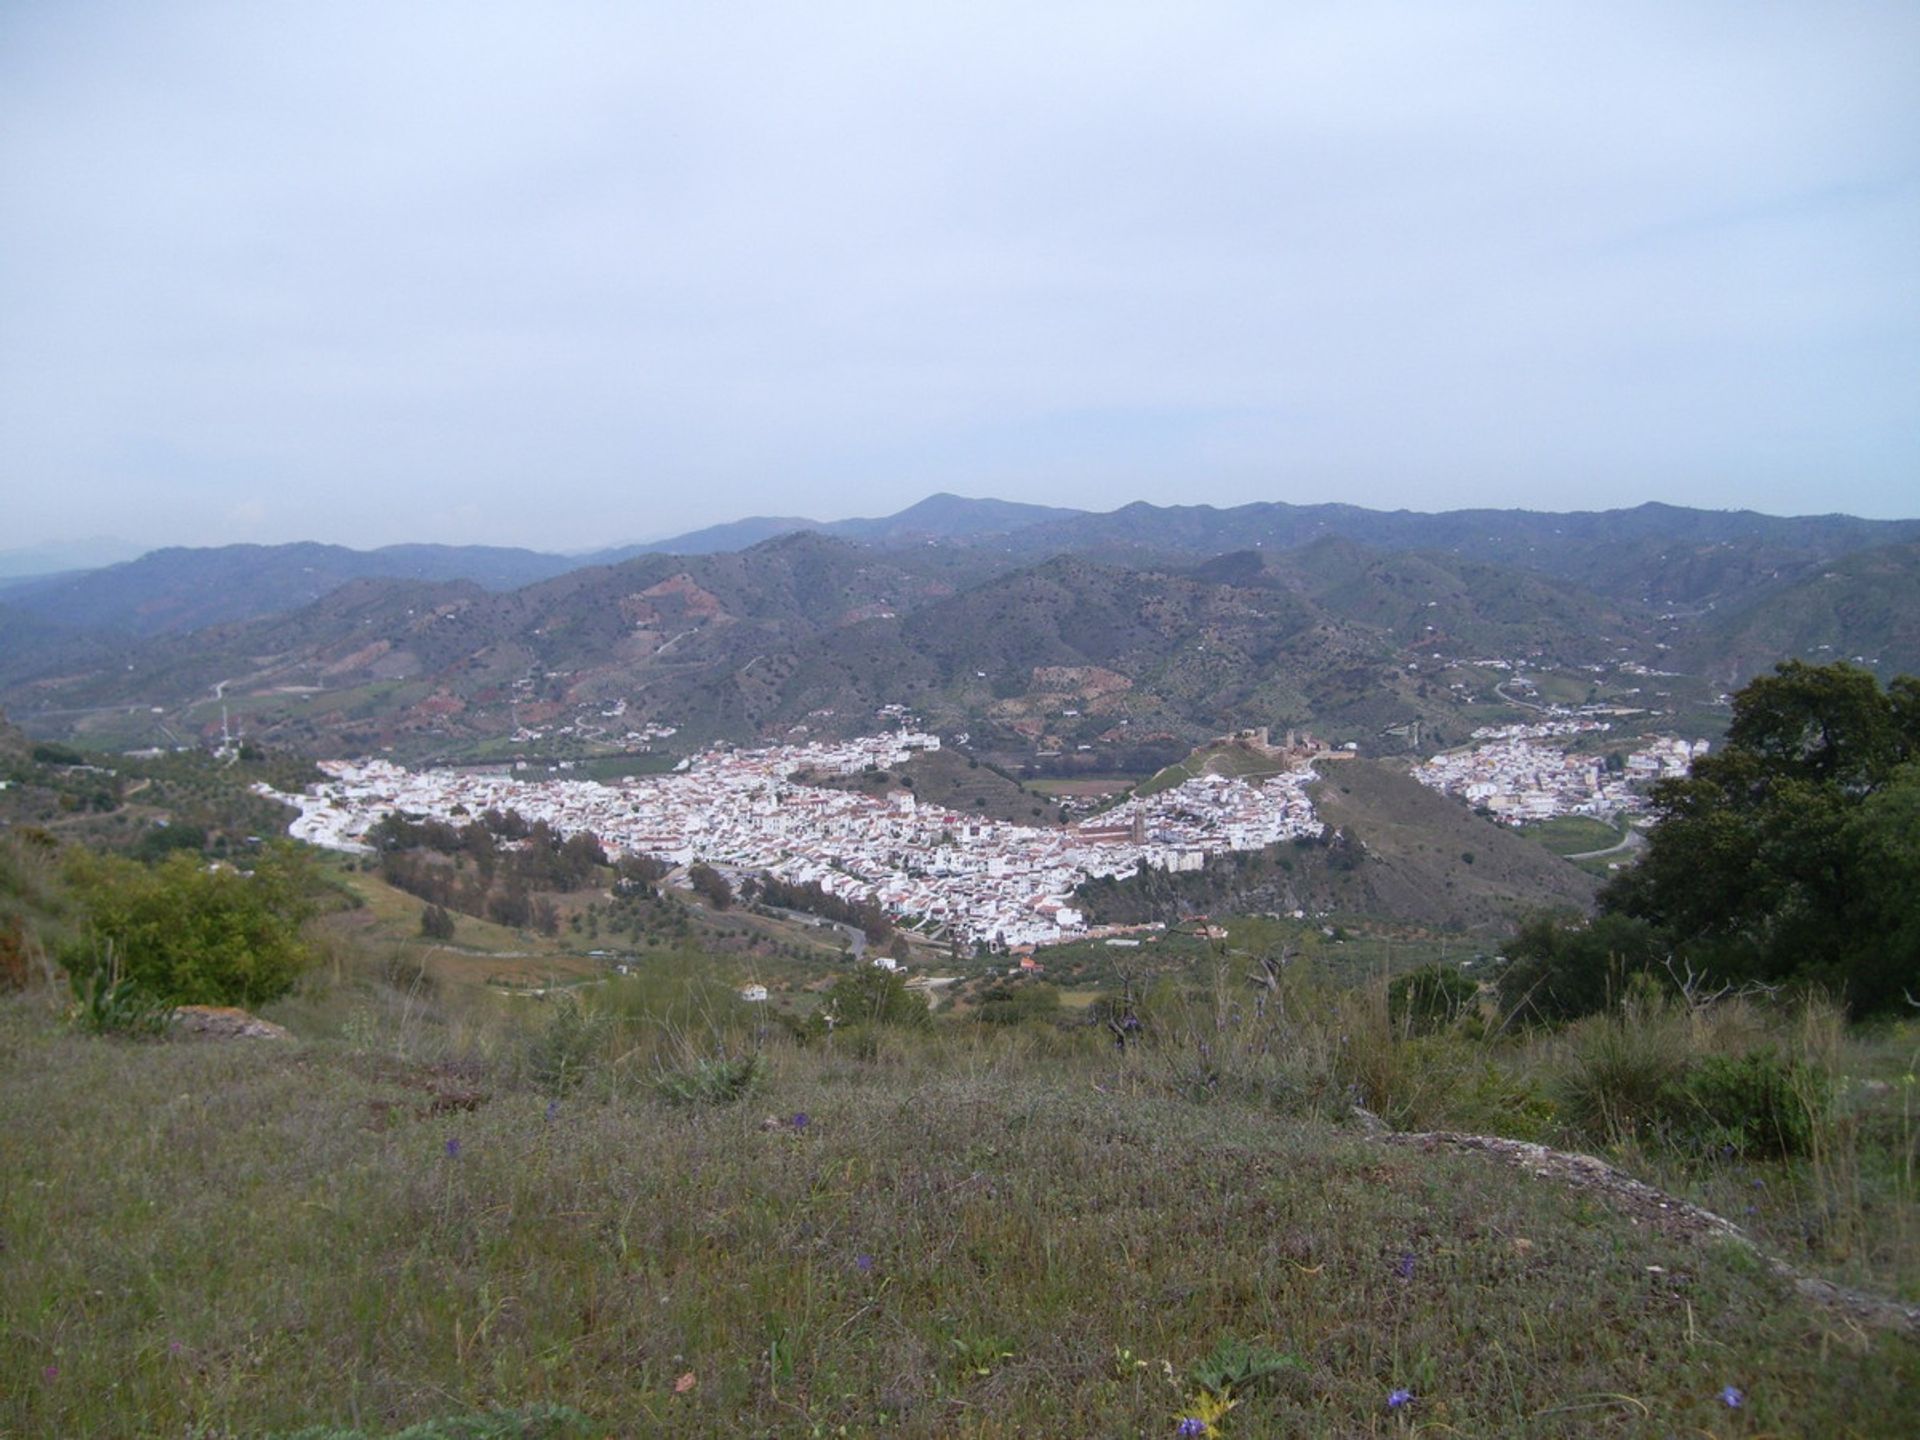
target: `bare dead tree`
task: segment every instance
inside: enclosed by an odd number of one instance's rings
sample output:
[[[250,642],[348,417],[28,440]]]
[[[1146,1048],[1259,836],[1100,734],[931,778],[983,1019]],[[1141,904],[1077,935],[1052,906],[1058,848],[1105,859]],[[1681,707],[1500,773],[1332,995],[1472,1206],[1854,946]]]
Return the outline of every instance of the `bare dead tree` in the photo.
[[[1700,1013],[1735,990],[1731,982],[1711,991],[1706,988],[1707,977],[1696,972],[1690,962],[1683,962],[1684,975],[1675,966],[1674,956],[1668,955],[1663,962],[1664,967],[1680,992],[1689,1010],[1695,1013]]]

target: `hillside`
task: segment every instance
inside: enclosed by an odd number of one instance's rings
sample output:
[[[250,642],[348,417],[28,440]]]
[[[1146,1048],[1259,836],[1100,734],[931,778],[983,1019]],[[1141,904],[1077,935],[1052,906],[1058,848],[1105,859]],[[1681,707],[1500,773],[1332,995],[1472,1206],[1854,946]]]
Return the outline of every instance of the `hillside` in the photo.
[[[619,1435],[1170,1435],[1189,1416],[1231,1435],[1366,1435],[1430,1429],[1468,1435],[1897,1434],[1920,1369],[1912,1308],[1842,1292],[1766,1258],[1784,1248],[1809,1270],[1849,1272],[1847,1236],[1909,1234],[1912,1208],[1754,1158],[1710,1167],[1705,1181],[1743,1229],[1590,1159],[1458,1130],[1497,1123],[1539,1127],[1554,1055],[1450,1035],[1395,1038],[1379,991],[1298,988],[1259,1015],[1236,970],[1233,1010],[1171,984],[1158,987],[1147,1039],[1117,1051],[1101,1026],[1073,1018],[879,1027],[802,1046],[775,1030],[761,1043],[722,986],[663,969],[552,1000],[483,1004],[470,987],[370,965],[269,1008],[291,1039],[127,1044],[62,1030],[38,995],[0,999],[0,1095],[11,1129],[0,1291],[0,1429],[24,1435],[395,1433],[594,1439]],[[1354,1094],[1415,1132],[1376,1137],[1351,1121]],[[1876,1289],[1900,1289],[1909,1252],[1874,1245]],[[1889,1057],[1849,1045],[1845,1061],[1886,1074]]]
[[[661,540],[570,556],[487,546],[399,545],[364,551],[311,543],[158,550],[124,563],[8,583],[6,601],[74,627],[150,635],[257,617],[306,604],[351,578],[468,580],[492,590],[511,589],[568,572],[659,554],[707,555],[742,551],[798,530],[819,533],[882,549],[931,549],[947,553],[929,563],[977,579],[992,570],[1071,553],[1121,565],[1182,565],[1234,550],[1287,551],[1338,538],[1377,552],[1426,551],[1532,571],[1618,601],[1688,610],[1743,605],[1842,554],[1920,538],[1920,521],[1868,521],[1845,516],[1779,517],[1648,504],[1629,510],[1562,514],[1530,511],[1379,512],[1346,505],[1157,506],[1140,501],[1103,514],[942,492],[889,516],[822,521],[793,516],[753,516]]]
[[[1857,550],[1920,538],[1920,520],[1876,521],[1841,515],[1780,517],[1744,512],[1704,511],[1651,503],[1626,510],[1562,513],[1515,510],[1469,510],[1431,513],[1374,511],[1338,504],[1259,503],[1222,509],[1209,506],[1159,506],[1138,502],[1105,514],[1081,516],[1024,529],[1007,542],[1027,555],[1075,552],[1166,560],[1251,548],[1285,551],[1335,536],[1372,549],[1438,551],[1556,576],[1615,600],[1666,606],[1737,602],[1815,563]]]
[[[516,588],[570,569],[572,561],[531,551],[478,546],[400,545],[367,551],[313,543],[163,549],[106,568],[8,586],[5,603],[73,628],[123,631],[136,637],[188,631],[295,609],[317,600],[350,580],[372,578],[430,581],[465,580],[496,591]]]
[[[1676,660],[1733,687],[1784,657],[1798,657],[1819,663],[1845,658],[1871,666],[1883,677],[1920,673],[1920,543],[1875,548],[1834,559],[1797,581],[1747,606],[1717,613],[1676,648]]]
[[[1422,787],[1393,762],[1321,761],[1322,781],[1312,788],[1316,811],[1332,832],[1324,842],[1303,842],[1217,857],[1201,871],[1174,875],[1148,871],[1130,881],[1091,881],[1080,890],[1096,923],[1172,922],[1196,914],[1259,912],[1391,917],[1401,923],[1479,935],[1496,944],[1520,917],[1544,909],[1588,909],[1598,881],[1525,836],[1481,818],[1462,804]]]
[[[844,523],[898,543],[882,548],[815,531],[790,532],[742,550],[584,565],[505,591],[474,580],[346,578],[308,605],[251,620],[141,638],[77,627],[11,606],[0,608],[0,697],[32,733],[118,747],[217,732],[222,702],[249,734],[325,755],[392,746],[401,757],[600,754],[631,753],[653,725],[677,727],[677,746],[868,729],[893,705],[1019,774],[1149,773],[1210,736],[1252,726],[1305,727],[1376,754],[1431,750],[1544,703],[1614,705],[1640,714],[1639,725],[1710,735],[1721,721],[1714,697],[1785,656],[1872,655],[1892,670],[1920,660],[1911,627],[1915,541],[1821,559],[1830,550],[1901,530],[1905,523],[1715,515],[1658,507],[1569,517],[1503,512],[1387,516],[1343,507],[1128,507],[1101,517],[938,495],[885,521]],[[241,546],[142,623],[183,624],[215,596],[223,566],[267,563]],[[472,553],[399,550],[368,554],[431,569]],[[165,551],[131,568],[156,575],[191,558]],[[1047,554],[1048,536],[1096,546],[1095,553]],[[1653,576],[1706,603],[1673,609]],[[281,576],[282,599],[323,581]],[[564,562],[503,551],[501,565]],[[1233,549],[1183,552],[1231,533]],[[1363,544],[1335,526],[1376,534],[1381,545]],[[112,570],[61,584],[105,584]]]
[[[215,685],[255,735],[324,752],[390,745],[443,754],[537,732],[610,745],[645,720],[678,726],[688,742],[868,728],[882,707],[902,704],[1010,768],[1154,770],[1206,736],[1255,725],[1331,727],[1369,744],[1401,749],[1416,732],[1435,740],[1471,729],[1469,703],[1498,699],[1485,675],[1449,671],[1463,656],[1508,654],[1563,668],[1654,655],[1651,620],[1545,577],[1441,554],[1383,555],[1334,539],[1279,556],[1244,550],[1185,570],[1122,567],[1066,555],[1006,573],[952,565],[969,551],[941,547],[879,551],[803,531],[740,552],[684,557],[658,555],[581,569],[504,594],[470,584],[353,580],[301,611],[112,650],[113,665],[68,666],[7,692],[23,723],[54,733],[98,731],[102,743],[131,743],[155,704],[175,728],[216,725]]]
[[[1399,764],[1359,761],[1322,766],[1323,780],[1312,791],[1319,816],[1354,842],[1365,856],[1341,897],[1349,912],[1423,918],[1433,925],[1499,935],[1526,912],[1544,908],[1588,909],[1598,884],[1592,877],[1528,837],[1474,814],[1467,806],[1418,784]]]
[[[16,685],[9,700],[22,724],[58,716],[65,727],[126,743],[128,725],[152,727],[134,712],[157,703],[192,729],[219,725],[212,687],[227,680],[225,698],[255,735],[325,754],[396,743],[444,750],[533,728],[586,725],[612,737],[648,718],[661,718],[702,737],[752,735],[775,708],[788,656],[814,636],[911,604],[942,586],[840,540],[797,533],[740,554],[643,557],[614,566],[588,567],[508,593],[488,593],[475,584],[362,580],[346,583],[304,609],[243,624],[154,639],[130,652],[125,664]]]

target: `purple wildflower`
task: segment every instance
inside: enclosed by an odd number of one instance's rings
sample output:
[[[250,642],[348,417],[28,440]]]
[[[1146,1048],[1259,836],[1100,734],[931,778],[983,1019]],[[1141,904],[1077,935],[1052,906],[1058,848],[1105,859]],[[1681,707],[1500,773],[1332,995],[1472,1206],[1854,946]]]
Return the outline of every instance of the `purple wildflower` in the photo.
[[[1410,1252],[1403,1252],[1396,1264],[1395,1271],[1398,1277],[1404,1280],[1410,1280],[1414,1274],[1415,1266],[1415,1256]]]
[[[860,1253],[855,1259],[856,1268],[863,1273],[869,1272],[873,1266],[873,1257],[867,1253]]]
[[[42,1374],[44,1381],[50,1383],[54,1381],[58,1378],[60,1372],[58,1365],[47,1365],[43,1370]]]
[[[547,1105],[545,1113],[545,1117],[548,1122],[552,1122],[556,1118],[558,1109],[558,1100],[550,1100]]]
[[[1732,1410],[1743,1406],[1745,1399],[1744,1392],[1732,1385],[1726,1385],[1719,1394],[1720,1401]]]
[[[791,1125],[797,1131],[804,1130],[810,1123],[810,1116],[805,1112],[798,1112],[792,1116]]]
[[[1179,1422],[1175,1434],[1180,1437],[1192,1437],[1205,1436],[1209,1430],[1209,1426],[1204,1419],[1197,1417],[1184,1417]]]
[[[1412,1402],[1414,1397],[1410,1390],[1403,1388],[1397,1388],[1390,1391],[1387,1397],[1387,1405],[1389,1409],[1398,1409]]]
[[[451,1158],[458,1158],[461,1153],[461,1143],[458,1138],[450,1138],[446,1141],[445,1148],[446,1155]]]

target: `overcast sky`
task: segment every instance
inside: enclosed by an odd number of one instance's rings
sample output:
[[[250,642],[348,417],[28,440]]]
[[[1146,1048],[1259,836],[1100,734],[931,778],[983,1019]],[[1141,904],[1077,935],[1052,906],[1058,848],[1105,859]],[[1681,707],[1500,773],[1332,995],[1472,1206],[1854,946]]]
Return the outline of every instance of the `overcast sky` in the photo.
[[[1650,500],[1775,512],[1920,513],[1920,3],[1772,2],[1064,5],[485,3],[0,3],[0,546],[110,532],[143,545],[316,538],[360,545],[423,539],[581,549],[764,512],[829,518],[891,513],[938,489],[1108,510],[1127,501],[1602,508]]]

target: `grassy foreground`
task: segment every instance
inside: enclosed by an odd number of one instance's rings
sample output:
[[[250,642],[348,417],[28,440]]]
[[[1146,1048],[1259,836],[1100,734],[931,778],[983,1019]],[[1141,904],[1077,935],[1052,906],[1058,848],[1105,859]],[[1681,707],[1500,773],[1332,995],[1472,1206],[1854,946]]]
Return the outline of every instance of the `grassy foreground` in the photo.
[[[1210,1416],[1210,1434],[1261,1435],[1890,1435],[1910,1433],[1920,1345],[1811,1306],[1736,1245],[1692,1241],[1612,1209],[1608,1201],[1456,1153],[1394,1146],[1250,1099],[1181,1099],[1150,1052],[1116,1053],[1039,1031],[953,1033],[851,1053],[772,1046],[760,1090],[733,1106],[669,1106],[646,1084],[589,1083],[553,1102],[500,1047],[463,1058],[360,1024],[356,1039],[165,1045],[85,1038],[51,1026],[43,1001],[14,999],[0,1017],[0,1435],[263,1435],[322,1425],[379,1435],[433,1419],[518,1410],[497,1434],[1171,1436],[1184,1418]],[[531,1408],[546,1403],[579,1412],[576,1429],[540,1430]],[[1271,1370],[1231,1384],[1236,1341]]]

